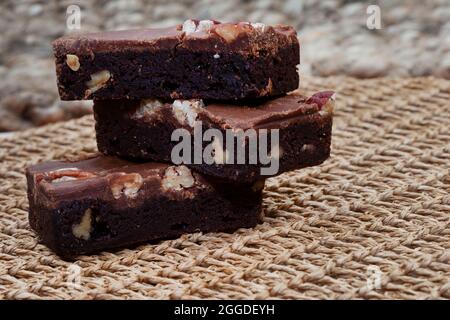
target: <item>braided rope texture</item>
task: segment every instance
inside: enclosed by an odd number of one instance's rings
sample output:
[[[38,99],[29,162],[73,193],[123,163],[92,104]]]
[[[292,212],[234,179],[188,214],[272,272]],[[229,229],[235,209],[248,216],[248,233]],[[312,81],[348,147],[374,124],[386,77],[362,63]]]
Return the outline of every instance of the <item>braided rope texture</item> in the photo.
[[[7,299],[203,299],[245,299],[450,299],[450,82],[431,78],[357,80],[350,78],[330,78],[304,78],[300,86],[308,93],[326,89],[337,90],[332,157],[321,166],[291,172],[268,180],[265,190],[264,206],[266,211],[264,223],[253,229],[242,229],[234,233],[188,234],[177,239],[91,256],[83,256],[72,262],[63,261],[38,242],[28,223],[24,170],[26,166],[43,160],[75,158],[80,155],[96,152],[92,116],[26,131],[0,140],[0,298]]]

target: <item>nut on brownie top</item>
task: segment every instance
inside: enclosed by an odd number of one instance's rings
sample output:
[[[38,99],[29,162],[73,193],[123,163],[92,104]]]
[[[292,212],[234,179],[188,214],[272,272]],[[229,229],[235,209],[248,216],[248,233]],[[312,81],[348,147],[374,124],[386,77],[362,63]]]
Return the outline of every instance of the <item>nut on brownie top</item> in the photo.
[[[168,197],[177,199],[190,198],[209,185],[203,177],[191,171],[183,165],[177,166],[155,162],[135,163],[111,156],[98,156],[75,162],[50,161],[28,167],[26,172],[30,185],[30,193],[32,197],[39,198],[40,203],[47,206],[57,206],[59,202],[77,199],[104,199],[111,200],[113,205],[117,207],[127,207],[134,203],[139,203],[152,196],[164,195]]]
[[[212,20],[187,20],[182,24],[167,28],[141,29],[87,33],[74,33],[57,39],[52,43],[55,51],[62,48],[66,51],[76,52],[81,54],[142,48],[158,50],[172,48],[176,46],[183,46],[192,50],[200,51],[213,48],[217,50],[224,49],[239,51],[243,53],[253,53],[262,48],[270,49],[293,43],[298,42],[296,31],[293,27],[285,25],[278,25],[272,26],[259,23],[242,22],[234,23],[223,23]]]

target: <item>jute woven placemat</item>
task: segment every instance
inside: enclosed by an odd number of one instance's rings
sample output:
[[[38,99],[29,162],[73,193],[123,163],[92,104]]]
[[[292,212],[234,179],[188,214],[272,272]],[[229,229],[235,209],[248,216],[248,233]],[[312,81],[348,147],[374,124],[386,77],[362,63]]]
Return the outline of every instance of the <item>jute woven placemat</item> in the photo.
[[[14,299],[33,298],[158,298],[345,298],[450,298],[450,82],[432,78],[359,80],[346,78],[303,79],[302,87],[308,92],[331,88],[338,92],[334,125],[332,157],[321,166],[293,172],[268,180],[265,192],[266,217],[263,224],[253,229],[244,229],[232,234],[190,234],[178,239],[116,252],[82,257],[73,263],[62,261],[44,246],[38,243],[27,222],[26,184],[23,174],[26,165],[49,159],[61,159],[95,151],[93,120],[89,117],[26,131],[0,140],[0,297]]]

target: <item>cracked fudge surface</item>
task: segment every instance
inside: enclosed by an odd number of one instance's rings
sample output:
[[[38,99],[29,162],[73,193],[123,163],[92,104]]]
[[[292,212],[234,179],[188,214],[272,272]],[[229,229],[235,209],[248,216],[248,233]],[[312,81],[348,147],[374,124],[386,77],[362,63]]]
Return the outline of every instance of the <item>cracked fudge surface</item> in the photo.
[[[227,100],[274,96],[284,94],[297,88],[299,80],[296,66],[299,64],[299,44],[295,30],[291,27],[282,25],[270,26],[259,23],[221,23],[209,20],[188,20],[182,25],[160,29],[147,29],[68,35],[54,41],[53,46],[55,57],[59,92],[62,100],[100,99],[137,99],[144,98],[189,99],[193,98]]]
[[[242,227],[253,227],[260,221],[262,211],[261,195],[264,182],[259,182],[253,185],[224,185],[205,178],[186,167],[159,163],[133,163],[115,157],[100,156],[76,162],[51,161],[29,167],[26,174],[28,186],[29,212],[29,222],[42,242],[62,257],[72,257],[80,254],[127,246],[157,239],[172,238],[191,232],[232,231]]]
[[[249,183],[288,171],[320,164],[330,156],[330,150],[334,99],[333,92],[318,92],[309,98],[296,93],[277,98],[259,102],[234,104],[220,103],[204,103],[200,100],[176,100],[172,102],[163,102],[159,100],[104,100],[94,101],[94,114],[96,121],[96,135],[98,148],[103,154],[114,155],[132,159],[174,162],[171,156],[173,149],[181,140],[172,141],[171,136],[175,129],[184,128],[194,137],[195,132],[194,128],[200,126],[203,132],[212,128],[219,130],[224,138],[221,145],[214,147],[214,164],[195,163],[193,151],[190,163],[184,162],[187,166],[199,172],[228,182],[239,183]],[[278,157],[279,171],[273,174],[262,174],[261,168],[271,166],[262,163],[258,157],[257,163],[250,164],[248,142],[245,146],[246,164],[229,163],[237,159],[238,141],[234,139],[234,151],[227,150],[226,129],[230,129],[234,132],[248,132],[248,128],[258,132],[262,129],[279,129],[279,151],[275,151],[272,157]],[[195,150],[194,145],[195,138],[191,138],[191,150]],[[211,141],[204,141],[202,146],[204,150]]]

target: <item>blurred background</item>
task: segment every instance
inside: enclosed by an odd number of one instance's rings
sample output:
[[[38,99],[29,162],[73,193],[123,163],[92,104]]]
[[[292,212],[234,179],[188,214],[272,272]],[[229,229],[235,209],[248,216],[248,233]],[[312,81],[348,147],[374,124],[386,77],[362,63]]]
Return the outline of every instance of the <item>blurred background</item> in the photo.
[[[378,1],[324,0],[262,0],[258,1],[242,0],[182,0],[178,1],[156,0],[66,1],[50,0],[46,1],[32,0],[0,0],[0,132],[16,131],[53,122],[75,118],[91,112],[91,101],[60,102],[58,96],[51,47],[52,40],[69,32],[66,26],[66,10],[69,5],[78,5],[81,10],[81,32],[112,30],[141,27],[163,27],[181,23],[188,18],[262,22],[268,24],[289,24],[295,26],[298,31],[301,43],[301,73],[316,76],[344,75],[361,78],[392,76],[399,77],[434,76],[450,79],[450,0],[400,0]],[[381,10],[381,30],[368,30],[366,23],[368,16],[366,9],[371,4],[378,4]]]

